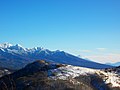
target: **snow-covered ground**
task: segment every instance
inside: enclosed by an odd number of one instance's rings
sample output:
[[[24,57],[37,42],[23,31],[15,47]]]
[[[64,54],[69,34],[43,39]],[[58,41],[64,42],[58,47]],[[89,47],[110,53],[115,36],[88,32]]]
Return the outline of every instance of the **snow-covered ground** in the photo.
[[[49,71],[48,72],[50,76],[50,78],[55,79],[55,80],[58,79],[66,80],[70,78],[74,79],[74,78],[79,76],[82,75],[87,75],[85,76],[93,74],[98,74],[101,78],[101,74],[102,74],[102,78],[105,83],[108,84],[112,84],[112,87],[120,87],[120,76],[117,74],[111,72],[110,74],[110,72],[106,72],[102,70],[92,69],[80,67],[69,65],[68,65],[55,69],[53,69]]]
[[[94,74],[96,70],[87,68],[79,67],[70,65],[66,65],[66,66],[61,67],[57,69],[54,69],[50,71],[52,73],[57,75],[53,76],[52,77],[52,78],[57,79],[63,79],[64,80],[70,77],[73,78],[80,76],[78,75],[83,75]]]
[[[111,83],[113,87],[120,87],[120,75],[117,74],[112,72],[106,72],[102,71],[100,72],[106,76],[103,78],[106,84],[110,84]]]

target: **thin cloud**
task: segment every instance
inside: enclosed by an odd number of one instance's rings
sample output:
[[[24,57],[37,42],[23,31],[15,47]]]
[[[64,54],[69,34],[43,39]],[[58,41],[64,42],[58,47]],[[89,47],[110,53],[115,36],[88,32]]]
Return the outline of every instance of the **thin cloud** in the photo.
[[[91,50],[82,50],[80,51],[86,53],[93,52]]]
[[[107,48],[95,48],[99,51],[106,51]]]
[[[96,61],[102,63],[109,63],[107,62],[112,63],[120,62],[120,54],[108,54],[106,55],[93,55],[85,56],[85,58],[87,58],[91,60]]]

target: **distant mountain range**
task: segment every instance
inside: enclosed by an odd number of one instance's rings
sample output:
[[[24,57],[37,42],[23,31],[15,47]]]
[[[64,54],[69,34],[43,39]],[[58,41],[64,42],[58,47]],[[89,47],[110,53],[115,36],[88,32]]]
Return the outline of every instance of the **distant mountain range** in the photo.
[[[12,69],[18,69],[22,68],[29,63],[33,62],[37,60],[43,60],[41,59],[51,62],[60,63],[64,64],[68,64],[78,66],[91,68],[100,69],[105,68],[109,68],[112,66],[108,65],[102,64],[94,62],[80,58],[76,56],[70,54],[63,51],[58,50],[54,51],[50,51],[50,50],[39,47],[29,48],[25,48],[18,44],[14,45],[7,43],[2,43],[4,44],[0,44],[0,67],[2,67]]]

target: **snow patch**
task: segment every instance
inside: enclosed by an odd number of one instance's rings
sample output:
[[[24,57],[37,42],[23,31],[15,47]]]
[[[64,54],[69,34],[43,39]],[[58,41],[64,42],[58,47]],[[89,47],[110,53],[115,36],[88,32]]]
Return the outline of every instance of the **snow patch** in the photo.
[[[107,72],[102,71],[100,72],[106,76],[104,79],[106,84],[112,84],[113,87],[120,87],[120,75],[116,74],[117,73]]]
[[[87,76],[88,74],[88,76],[91,75],[98,74],[103,80],[106,84],[111,84],[113,88],[114,87],[120,87],[120,75],[117,74],[112,72],[106,72],[102,70],[92,69],[81,67],[73,66],[71,65],[67,65],[56,69],[49,70],[48,72],[50,76],[49,77],[55,80],[59,79],[66,80],[70,78],[70,79],[74,79],[75,77],[79,77],[81,75]],[[101,75],[102,73],[103,77]]]
[[[68,66],[57,68],[59,69],[54,69],[50,71],[52,73],[57,75],[55,76],[51,76],[51,78],[57,79],[61,79],[65,80],[69,78],[69,77],[72,78],[79,77],[77,76],[84,75],[95,74],[96,70],[87,68],[79,67],[70,65],[66,65]]]

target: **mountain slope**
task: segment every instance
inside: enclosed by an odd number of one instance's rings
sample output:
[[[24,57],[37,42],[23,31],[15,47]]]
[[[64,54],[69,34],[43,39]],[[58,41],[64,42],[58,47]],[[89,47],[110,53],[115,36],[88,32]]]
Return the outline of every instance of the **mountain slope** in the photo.
[[[106,63],[107,65],[116,66],[120,66],[120,62],[115,62],[117,63]]]
[[[90,61],[80,58],[77,57],[67,53],[66,52],[57,50],[58,51],[50,51],[50,50],[39,47],[31,48],[32,49],[25,48],[18,44],[14,45],[13,45],[6,43],[5,44],[1,44],[0,47],[0,66],[3,67],[13,69],[19,69],[23,67],[29,63],[34,62],[36,60],[43,59],[47,61],[59,63],[68,64],[79,66],[91,68],[96,68],[100,69],[103,68],[107,68],[111,67],[111,66],[98,63]]]
[[[120,76],[119,78],[120,71],[119,73],[120,67],[109,69],[102,70],[92,69],[80,67],[69,65],[52,63],[44,61],[45,60],[39,60],[41,61],[36,61],[30,64],[29,64],[24,68],[13,73],[14,74],[3,76],[5,77],[0,78],[0,90],[7,90],[9,87],[9,90],[47,90],[85,90],[120,90]],[[108,71],[111,70],[112,72]],[[116,71],[117,73],[117,74],[115,73]],[[112,78],[111,76],[112,74]],[[113,79],[114,77],[114,81]],[[116,70],[113,70],[114,69]]]
[[[14,71],[4,68],[0,68],[0,77],[4,76],[5,75],[10,74]]]

